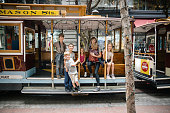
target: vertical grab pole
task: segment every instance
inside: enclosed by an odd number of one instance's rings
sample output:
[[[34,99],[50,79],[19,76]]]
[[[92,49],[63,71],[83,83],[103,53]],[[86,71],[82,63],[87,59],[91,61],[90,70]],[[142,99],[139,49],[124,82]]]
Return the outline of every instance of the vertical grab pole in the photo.
[[[156,52],[157,48],[156,50],[157,46],[156,47],[157,42],[156,44],[157,37],[156,24],[155,25],[155,78],[156,76]],[[153,78],[154,78],[154,77],[153,76]]]
[[[48,43],[48,30],[46,30],[46,52],[48,49],[48,45],[47,47]]]
[[[54,88],[54,68],[53,55],[53,20],[51,20],[51,35],[52,33],[51,39],[52,37],[51,42],[52,40],[51,45],[51,68],[52,66],[51,70],[52,68],[51,72],[52,86],[53,90]]]
[[[105,58],[104,68],[104,72],[105,86],[105,90],[107,85],[106,82],[106,69],[107,55],[107,28],[108,30],[107,26],[108,22],[106,19],[105,30],[105,54],[104,52]]]
[[[81,21],[79,19],[79,25],[78,38],[78,59],[80,59],[80,38],[81,26]],[[80,62],[78,65],[78,80],[80,80]]]

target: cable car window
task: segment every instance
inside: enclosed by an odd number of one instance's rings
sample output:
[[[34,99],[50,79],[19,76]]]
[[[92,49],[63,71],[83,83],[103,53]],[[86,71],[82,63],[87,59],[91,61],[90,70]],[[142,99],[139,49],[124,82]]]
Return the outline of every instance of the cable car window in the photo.
[[[167,47],[167,51],[165,52],[170,53],[170,32],[167,32],[167,42],[166,43]]]
[[[41,42],[42,46],[41,44],[42,50],[45,50],[46,46],[46,37],[45,33],[41,32]]]
[[[8,26],[0,25],[0,50],[19,50],[19,26]]]
[[[35,33],[35,48],[38,48],[39,44],[38,46],[38,33]]]
[[[123,32],[121,32],[121,50],[125,49],[124,48],[124,41]],[[122,30],[121,29],[121,31],[122,31]]]
[[[116,30],[115,31],[115,50],[119,50],[119,46],[120,36],[120,29]]]
[[[35,34],[34,30],[30,29],[31,28],[26,28],[25,31],[25,37],[26,43],[25,41],[26,45],[25,44],[26,48],[26,51],[29,52],[33,52],[35,47]]]

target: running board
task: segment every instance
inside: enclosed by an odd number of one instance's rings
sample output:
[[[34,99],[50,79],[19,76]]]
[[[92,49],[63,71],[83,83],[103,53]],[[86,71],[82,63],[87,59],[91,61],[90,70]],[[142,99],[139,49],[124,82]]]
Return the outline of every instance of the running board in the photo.
[[[159,78],[155,78],[155,80],[170,80],[170,77],[163,77],[161,78],[160,76]]]
[[[102,93],[124,93],[126,92],[126,88],[125,87],[121,87],[117,86],[116,87],[112,87],[112,89],[109,88],[105,89],[101,87],[101,90],[97,92],[94,92],[95,88],[96,87],[92,87],[88,88],[90,87],[84,87],[86,88],[81,87],[82,91],[83,92],[77,93],[79,92],[66,92],[64,88],[64,87],[57,88],[56,86],[53,90],[51,87],[31,87],[33,88],[29,87],[24,87],[21,91],[21,93],[28,94],[81,94],[79,95],[83,94],[87,94]]]
[[[170,84],[160,84],[162,85],[157,85],[157,89],[161,89],[170,88]]]

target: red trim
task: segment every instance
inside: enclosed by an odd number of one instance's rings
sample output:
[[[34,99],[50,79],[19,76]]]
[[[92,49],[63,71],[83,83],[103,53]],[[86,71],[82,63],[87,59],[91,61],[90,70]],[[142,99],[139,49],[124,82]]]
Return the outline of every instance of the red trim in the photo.
[[[147,24],[155,22],[155,20],[153,19],[136,19],[134,23],[136,27],[137,27]]]

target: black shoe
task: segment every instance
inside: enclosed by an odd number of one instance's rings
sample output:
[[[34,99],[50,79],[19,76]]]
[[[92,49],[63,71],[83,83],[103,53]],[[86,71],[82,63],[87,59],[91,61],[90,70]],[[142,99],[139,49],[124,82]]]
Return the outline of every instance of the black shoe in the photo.
[[[76,87],[79,93],[80,92],[81,92],[80,86],[76,86]]]
[[[70,90],[73,92],[75,92],[76,91],[74,87]]]
[[[83,91],[79,88],[78,91],[79,93]]]

